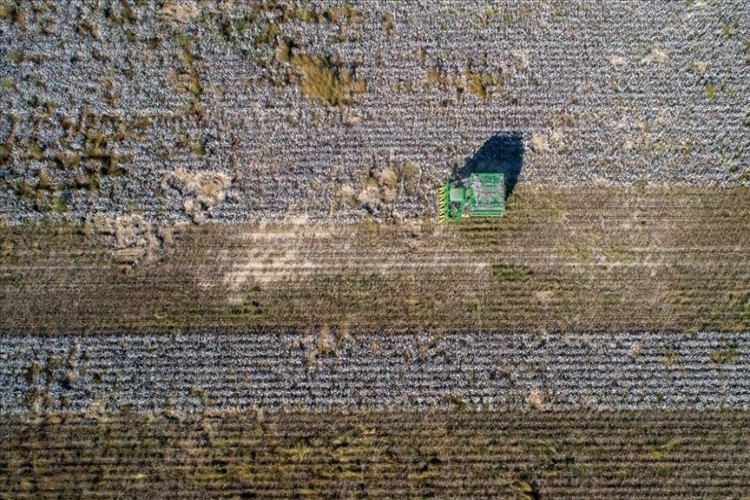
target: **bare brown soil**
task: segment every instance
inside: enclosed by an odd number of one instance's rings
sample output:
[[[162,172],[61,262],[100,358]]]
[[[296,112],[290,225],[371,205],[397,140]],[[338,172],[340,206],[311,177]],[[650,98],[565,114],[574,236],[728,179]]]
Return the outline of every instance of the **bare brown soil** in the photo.
[[[508,202],[508,216],[501,220],[437,226],[429,220],[391,225],[364,223],[354,225],[304,224],[184,227],[175,233],[173,246],[156,251],[156,259],[135,265],[117,264],[115,252],[73,226],[18,226],[1,229],[3,254],[0,263],[0,330],[7,333],[97,333],[123,331],[279,332],[329,329],[333,332],[486,331],[569,331],[684,330],[746,331],[750,329],[750,199],[749,189],[651,188],[576,188],[560,189],[520,187]]]

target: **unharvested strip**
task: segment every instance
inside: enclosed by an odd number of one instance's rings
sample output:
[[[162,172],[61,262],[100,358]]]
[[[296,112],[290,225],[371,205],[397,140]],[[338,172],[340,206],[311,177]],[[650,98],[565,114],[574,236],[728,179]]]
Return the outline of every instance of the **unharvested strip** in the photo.
[[[748,102],[747,6],[744,1],[603,3],[584,1],[555,4],[456,0],[335,2],[234,2],[230,11],[220,2],[201,2],[185,24],[174,26],[159,11],[159,1],[101,7],[101,1],[47,2],[42,10],[16,0],[2,11],[0,39],[2,86],[0,125],[0,212],[10,221],[38,220],[46,209],[76,219],[96,209],[114,216],[132,207],[162,221],[195,216],[200,190],[169,181],[186,173],[222,174],[230,182],[224,202],[215,197],[214,216],[224,221],[280,220],[288,213],[362,220],[370,209],[383,218],[421,215],[433,200],[435,187],[499,132],[515,131],[525,143],[521,182],[589,186],[599,181],[628,185],[635,181],[729,186],[748,182]],[[303,77],[311,69],[330,76],[315,93]],[[366,87],[347,98],[349,83]],[[348,83],[332,78],[349,72]],[[376,186],[376,177],[395,179]]]
[[[4,413],[29,414],[52,412],[97,414],[127,410],[139,413],[170,411],[181,413],[259,409],[266,411],[353,409],[357,410],[460,408],[512,411],[530,408],[622,410],[667,408],[672,409],[750,409],[750,334],[613,334],[606,336],[550,336],[462,333],[436,337],[427,333],[413,336],[381,334],[337,339],[331,334],[308,335],[123,335],[43,338],[35,337],[4,337],[0,339],[0,399]]]

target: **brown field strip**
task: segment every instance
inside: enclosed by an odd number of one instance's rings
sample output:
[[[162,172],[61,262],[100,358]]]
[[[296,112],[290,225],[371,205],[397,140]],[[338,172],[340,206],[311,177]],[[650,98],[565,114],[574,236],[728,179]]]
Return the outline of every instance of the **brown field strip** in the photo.
[[[210,496],[256,497],[409,496],[533,498],[585,497],[590,498],[688,497],[740,498],[750,485],[750,437],[746,431],[750,424],[748,412],[649,412],[618,413],[554,412],[478,413],[447,412],[337,413],[224,414],[183,417],[152,417],[118,414],[97,418],[47,416],[43,418],[0,417],[0,490],[13,497],[122,495],[127,496]]]
[[[156,252],[157,260],[132,267],[114,263],[111,251],[73,226],[57,225],[0,228],[0,331],[8,333],[205,332],[265,332],[321,330],[344,333],[434,331],[534,332],[655,330],[668,331],[750,331],[750,190],[686,188],[565,188],[519,187],[508,202],[508,216],[501,220],[438,226],[429,221],[382,224],[335,225],[328,223],[186,227],[176,232],[174,245]]]

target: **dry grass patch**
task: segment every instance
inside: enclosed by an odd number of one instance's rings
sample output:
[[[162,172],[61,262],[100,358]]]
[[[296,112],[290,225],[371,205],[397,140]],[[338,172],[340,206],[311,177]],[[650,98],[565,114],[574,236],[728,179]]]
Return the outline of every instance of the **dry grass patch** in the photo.
[[[351,103],[356,94],[363,94],[366,90],[365,83],[353,77],[350,71],[324,57],[301,54],[291,56],[290,63],[302,76],[299,86],[302,94],[308,98],[330,107]]]
[[[377,213],[391,206],[398,196],[399,190],[399,177],[397,172],[392,168],[386,168],[376,171],[369,171],[360,191],[357,196],[357,200],[363,208],[367,209],[370,213]]]
[[[166,21],[175,25],[188,24],[196,20],[200,13],[199,9],[196,2],[184,0],[180,1],[168,0],[158,11],[159,16]]]
[[[226,191],[232,183],[229,176],[220,172],[205,172],[189,173],[180,168],[173,172],[166,175],[162,182],[162,189],[175,189],[184,197],[183,206],[186,213],[196,222],[203,222],[214,206],[223,201],[226,196]]]

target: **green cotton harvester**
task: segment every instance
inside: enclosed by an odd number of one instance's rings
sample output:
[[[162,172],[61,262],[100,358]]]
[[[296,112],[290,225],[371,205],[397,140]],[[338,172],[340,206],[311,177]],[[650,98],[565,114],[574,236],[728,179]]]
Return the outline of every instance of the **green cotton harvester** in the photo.
[[[504,175],[499,173],[473,173],[469,177],[455,181],[450,181],[439,188],[437,198],[439,221],[455,221],[465,218],[500,217],[505,214],[505,182]]]

